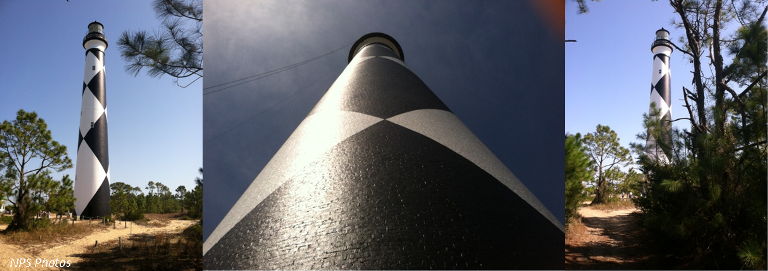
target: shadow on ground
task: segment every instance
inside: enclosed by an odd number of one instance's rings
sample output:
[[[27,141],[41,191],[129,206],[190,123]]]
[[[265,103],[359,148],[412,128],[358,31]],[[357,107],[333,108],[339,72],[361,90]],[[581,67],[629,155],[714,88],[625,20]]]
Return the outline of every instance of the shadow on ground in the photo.
[[[588,217],[582,218],[582,223],[587,227],[600,230],[600,236],[607,237],[600,242],[592,242],[569,244],[565,244],[565,269],[616,269],[620,270],[641,269],[670,269],[673,265],[671,261],[665,257],[656,253],[656,245],[642,227],[638,226],[639,214],[633,213],[606,217]]]
[[[81,270],[202,270],[202,242],[195,237],[191,237],[187,234],[173,233],[174,234],[156,233],[154,234],[135,234],[122,241],[122,246],[116,241],[111,241],[89,247],[85,253],[72,255],[83,259],[83,261],[72,265],[72,269]]]

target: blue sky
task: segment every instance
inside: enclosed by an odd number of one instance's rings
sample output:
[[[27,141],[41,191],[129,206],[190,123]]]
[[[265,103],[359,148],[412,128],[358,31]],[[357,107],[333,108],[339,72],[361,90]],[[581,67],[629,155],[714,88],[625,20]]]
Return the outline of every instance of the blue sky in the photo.
[[[556,216],[563,220],[563,134],[557,127],[563,124],[563,43],[562,28],[555,27],[527,1],[205,1],[205,29],[206,71],[205,86],[209,87],[272,70],[318,56],[351,43],[369,32],[383,32],[395,38],[403,48],[406,64],[451,110],[528,188]],[[212,94],[204,95],[204,163],[206,171],[206,184],[204,192],[205,239],[346,66],[349,47],[304,66]]]
[[[144,72],[135,77],[124,72],[124,63],[119,54],[117,42],[122,31],[155,30],[160,25],[148,1],[103,2],[99,1],[0,1],[0,51],[4,52],[0,66],[0,120],[14,120],[17,110],[34,111],[45,120],[52,133],[53,139],[66,146],[69,158],[76,164],[79,117],[85,51],[81,44],[90,22],[99,21],[104,25],[104,32],[110,44],[105,53],[107,94],[109,118],[108,122],[110,167],[111,182],[123,182],[144,189],[149,181],[161,182],[174,191],[180,184],[190,189],[194,187],[194,179],[199,176],[197,169],[202,166],[202,79],[185,89],[177,87],[171,77],[165,76],[159,79],[146,76]],[[75,167],[53,175],[56,180],[67,173],[74,180]]]
[[[655,31],[663,27],[669,31],[671,40],[681,47],[678,38],[684,34],[684,30],[676,28],[670,24],[671,20],[678,17],[667,1],[635,0],[637,1],[606,1],[594,2],[588,1],[589,14],[577,14],[577,4],[566,0],[565,19],[565,38],[578,40],[574,43],[565,43],[565,132],[586,134],[595,131],[598,124],[610,126],[618,135],[621,145],[628,148],[630,142],[639,142],[635,135],[642,132],[642,114],[649,111],[651,73],[653,56],[650,47],[655,37]],[[671,54],[671,89],[672,119],[688,116],[682,100],[682,86],[690,88],[692,65],[676,50]],[[688,129],[690,125],[684,121],[677,121],[674,126]]]

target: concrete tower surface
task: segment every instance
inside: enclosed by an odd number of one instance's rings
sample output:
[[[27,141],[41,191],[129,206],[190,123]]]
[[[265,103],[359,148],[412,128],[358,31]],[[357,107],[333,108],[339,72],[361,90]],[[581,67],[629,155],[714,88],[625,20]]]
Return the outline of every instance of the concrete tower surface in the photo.
[[[656,38],[652,44],[651,50],[654,54],[650,98],[650,103],[655,103],[656,109],[660,111],[659,118],[663,119],[662,126],[664,129],[663,137],[660,141],[666,144],[657,144],[657,139],[649,135],[646,144],[646,154],[651,157],[667,162],[668,147],[670,143],[671,119],[671,93],[670,62],[670,55],[673,51],[673,45],[669,39],[669,32],[663,28],[656,31]],[[653,112],[654,108],[652,106],[649,111]]]
[[[109,202],[110,197],[109,178],[109,165],[107,127],[107,106],[105,80],[104,52],[108,45],[107,40],[103,33],[103,25],[95,21],[88,25],[88,32],[82,41],[86,52],[81,105],[81,110],[74,194],[76,198],[75,207],[75,214],[84,218],[93,217],[104,217],[111,213]]]
[[[205,269],[542,269],[562,269],[563,226],[514,175],[438,98],[405,64],[403,51],[397,41],[384,33],[370,33],[360,38],[351,48],[348,65],[309,114],[250,185],[203,245]]]

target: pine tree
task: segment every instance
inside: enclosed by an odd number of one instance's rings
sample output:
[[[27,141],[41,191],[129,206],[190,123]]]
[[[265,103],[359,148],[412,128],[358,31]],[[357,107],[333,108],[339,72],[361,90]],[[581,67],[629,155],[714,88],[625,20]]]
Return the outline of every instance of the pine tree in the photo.
[[[565,134],[565,220],[568,224],[571,217],[575,217],[576,210],[584,198],[583,191],[584,188],[583,183],[591,178],[592,174],[590,168],[592,164],[590,159],[581,143],[581,136],[578,132],[576,135]]]
[[[47,177],[51,170],[62,171],[73,166],[66,154],[66,147],[51,139],[51,131],[47,129],[47,125],[43,119],[39,118],[35,112],[27,112],[19,109],[16,119],[12,122],[4,121],[0,126],[0,158],[6,170],[3,187],[6,193],[14,195],[15,200],[10,200],[14,205],[14,218],[7,230],[29,230],[32,224],[31,219],[37,207],[35,200],[41,198],[40,191],[50,188],[51,183]]]
[[[609,126],[603,126],[598,124],[595,132],[585,135],[583,142],[586,148],[586,151],[592,159],[595,173],[594,178],[596,185],[596,189],[595,198],[591,204],[598,204],[607,202],[608,191],[607,172],[620,166],[627,166],[631,161],[631,156],[629,150],[623,147],[619,143],[619,139],[615,131],[611,130]]]

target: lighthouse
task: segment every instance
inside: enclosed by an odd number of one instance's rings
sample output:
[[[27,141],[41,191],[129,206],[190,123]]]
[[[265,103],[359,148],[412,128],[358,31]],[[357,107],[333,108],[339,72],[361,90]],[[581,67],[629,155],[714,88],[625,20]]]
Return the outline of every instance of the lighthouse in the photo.
[[[403,49],[395,39],[383,33],[371,33],[363,36],[352,45],[347,66],[321,99],[254,180],[204,243],[204,269],[562,269],[563,226],[515,176],[449,109],[406,64]]]
[[[104,52],[109,44],[103,33],[103,25],[95,21],[88,25],[88,32],[83,41],[83,46],[85,50],[85,61],[79,129],[79,134],[74,192],[76,198],[75,207],[75,215],[84,218],[94,218],[107,216],[112,212],[109,203],[110,196],[109,177],[109,166],[107,124],[107,106],[105,77]]]
[[[668,162],[667,154],[669,154],[671,123],[671,99],[670,90],[671,86],[670,71],[670,55],[673,51],[673,45],[669,39],[669,32],[663,28],[656,31],[656,37],[650,49],[654,55],[653,60],[652,80],[651,84],[650,99],[651,106],[650,111],[659,110],[660,114],[657,116],[661,119],[662,133],[662,139],[656,139],[649,133],[646,144],[646,154],[650,157],[663,162]]]

